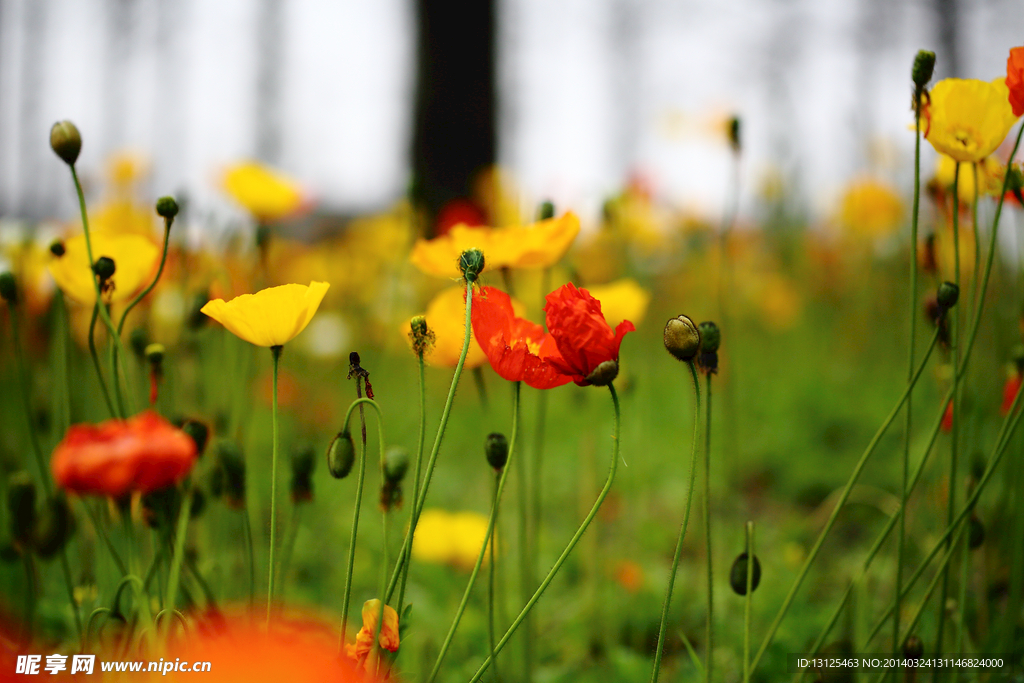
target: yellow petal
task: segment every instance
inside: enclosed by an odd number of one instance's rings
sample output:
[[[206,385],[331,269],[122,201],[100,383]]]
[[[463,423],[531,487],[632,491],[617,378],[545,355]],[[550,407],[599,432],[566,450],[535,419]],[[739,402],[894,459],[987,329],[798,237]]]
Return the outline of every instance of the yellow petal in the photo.
[[[304,330],[316,312],[330,285],[324,282],[313,282],[309,286],[289,284],[268,288],[254,294],[245,294],[226,302],[220,299],[210,301],[201,309],[203,313],[216,320],[235,335],[255,345],[267,347],[280,346],[290,341]]]
[[[651,296],[649,292],[643,288],[632,278],[624,278],[611,283],[587,288],[591,295],[601,303],[601,310],[609,325],[613,328],[623,321],[628,320],[638,327],[645,315]]]
[[[93,261],[105,256],[112,259],[115,264],[115,272],[111,280],[112,288],[105,291],[104,300],[109,303],[117,303],[133,297],[154,277],[161,251],[152,238],[138,234],[121,234],[102,232],[90,232]],[[76,302],[93,305],[96,299],[94,280],[84,234],[80,233],[64,241],[65,253],[59,257],[53,257],[49,264],[49,271],[60,288]]]
[[[926,137],[937,151],[961,162],[977,162],[988,156],[998,148],[1016,121],[1008,100],[1008,90],[1003,77],[990,82],[972,79],[947,78],[937,83],[931,91],[928,112],[930,117]]]
[[[245,162],[229,168],[224,175],[223,182],[225,190],[260,222],[273,222],[297,211],[302,204],[303,195],[298,184],[290,178],[275,170],[254,162]]]

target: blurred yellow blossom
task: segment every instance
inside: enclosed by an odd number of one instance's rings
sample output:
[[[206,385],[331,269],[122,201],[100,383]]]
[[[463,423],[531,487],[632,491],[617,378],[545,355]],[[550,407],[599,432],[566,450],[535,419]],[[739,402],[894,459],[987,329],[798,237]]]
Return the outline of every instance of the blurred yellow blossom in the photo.
[[[200,309],[203,313],[219,322],[235,335],[257,346],[269,347],[280,346],[290,341],[305,329],[316,312],[330,285],[325,282],[313,282],[308,285],[288,284],[265,289],[253,294],[244,294],[226,302],[220,298],[210,301]]]
[[[468,511],[454,513],[438,509],[425,509],[420,516],[413,540],[412,556],[421,562],[452,565],[464,569],[471,569],[475,564],[487,532],[488,518],[480,513]]]
[[[115,271],[110,280],[110,287],[104,293],[104,299],[108,304],[127,300],[136,294],[154,277],[161,251],[152,238],[138,234],[97,231],[90,232],[93,260],[106,256],[114,261]],[[63,241],[64,252],[62,256],[51,256],[48,268],[52,276],[64,293],[79,303],[93,305],[96,299],[93,273],[90,265],[84,232]]]
[[[877,238],[889,235],[899,227],[903,212],[903,205],[897,193],[887,184],[871,178],[862,178],[851,183],[847,188],[841,201],[839,220],[843,228],[851,234],[867,238]]]
[[[303,194],[298,183],[280,172],[253,161],[238,164],[227,169],[223,176],[223,185],[228,194],[248,211],[260,222],[273,222],[284,218],[297,212],[303,203]]]
[[[409,260],[422,272],[439,277],[461,278],[457,259],[466,249],[477,248],[483,252],[485,259],[485,271],[503,268],[543,268],[552,266],[560,260],[579,233],[580,225],[578,217],[570,211],[560,217],[539,221],[531,225],[500,228],[473,228],[458,224],[444,235],[430,240],[418,239]]]
[[[994,152],[1004,140],[1017,119],[1008,100],[1009,92],[1003,77],[988,82],[972,79],[947,78],[940,81],[930,90],[930,101],[924,113],[927,120],[925,136],[937,151],[961,162],[973,162],[980,161]]]
[[[948,226],[935,234],[935,246],[941,279],[955,282],[955,266],[956,258],[952,228]],[[967,282],[974,272],[975,242],[972,231],[969,226],[965,226],[961,223],[959,234],[959,253],[961,282]]]
[[[586,288],[594,298],[600,302],[602,312],[609,325],[613,328],[624,320],[628,320],[639,326],[645,315],[651,296],[649,292],[643,288],[632,278],[624,278],[608,284],[594,286]]]
[[[1001,191],[1005,168],[995,156],[990,156],[978,163],[979,194],[986,196],[998,196]],[[956,166],[956,161],[948,156],[940,154],[936,161],[935,179],[944,190],[951,191],[954,183],[954,177]],[[975,191],[974,180],[974,169],[972,164],[961,164],[959,172],[958,194],[961,203],[973,203]]]

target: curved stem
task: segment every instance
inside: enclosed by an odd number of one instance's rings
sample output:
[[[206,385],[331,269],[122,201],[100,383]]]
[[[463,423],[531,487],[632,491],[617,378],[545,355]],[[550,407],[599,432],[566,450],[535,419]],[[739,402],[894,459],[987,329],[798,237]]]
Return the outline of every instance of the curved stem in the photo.
[[[106,382],[98,355],[95,343],[95,328],[100,305],[99,300],[94,306],[89,327],[88,338],[88,346],[93,363],[96,370],[102,393],[110,415],[112,417],[124,417],[115,410]]]
[[[674,553],[662,611],[654,662],[651,679],[652,683],[656,683],[660,674],[660,670],[668,618],[672,594],[680,560],[682,547],[688,525],[694,488],[699,435],[701,399],[699,381],[694,363],[690,361],[688,365],[692,376],[695,396],[694,419],[689,475],[689,486],[685,504],[683,520],[681,524]],[[709,662],[705,662],[705,672],[709,663]]]
[[[480,568],[489,546],[493,546],[492,540],[499,503],[510,468],[507,461],[497,485],[496,491],[492,501],[487,530],[484,540],[457,611],[431,672],[427,679],[427,683],[433,683],[439,671],[467,605]],[[510,461],[515,457],[515,447],[518,423],[520,388],[520,382],[513,382],[513,401],[512,434],[509,444],[508,457]],[[491,651],[496,655],[492,637]]]
[[[158,270],[152,282],[130,302],[122,314],[117,327],[118,335],[122,333],[128,315],[135,306],[144,298],[149,294],[159,281],[165,266],[168,252],[170,230],[173,223],[173,217],[165,218],[165,232],[161,259]]]
[[[422,354],[417,354],[419,373],[419,424],[413,497],[410,513],[410,520],[415,512],[418,502],[419,491],[422,468],[422,459],[424,447],[426,422],[425,413],[425,404],[426,400],[425,391],[424,362]],[[409,563],[405,563],[402,570],[397,607],[397,612],[401,618],[404,602],[404,596],[410,567]]]
[[[395,568],[385,593],[385,602],[389,601],[397,585],[399,575],[409,558],[413,538],[420,514],[424,506],[432,474],[450,413],[455,393],[466,359],[472,334],[471,317],[473,294],[473,284],[466,284],[465,330],[462,349],[459,360],[456,366],[431,453],[427,464],[423,482],[418,495],[415,509],[401,549],[397,558]]]
[[[187,528],[191,510],[193,491],[187,483],[188,491],[182,500],[178,516],[173,549],[173,553],[165,595],[164,606],[165,610],[173,610],[175,606],[175,599],[177,595],[182,561],[184,554],[184,550]]]
[[[272,416],[272,459],[271,482],[271,510],[270,529],[268,595],[266,617],[266,625],[269,630],[271,618],[273,602],[275,571],[274,570],[276,530],[277,519],[276,514],[276,501],[278,450],[278,384],[279,362],[283,346],[271,346],[273,362],[273,393]]]
[[[620,409],[619,402],[613,384],[609,384],[615,416],[613,439],[613,450],[608,477],[592,508],[576,532],[526,605],[498,643],[495,649],[495,654],[500,653],[547,588],[596,515],[608,494],[614,481],[619,455]],[[468,683],[479,681],[491,662],[491,657],[488,656]]]

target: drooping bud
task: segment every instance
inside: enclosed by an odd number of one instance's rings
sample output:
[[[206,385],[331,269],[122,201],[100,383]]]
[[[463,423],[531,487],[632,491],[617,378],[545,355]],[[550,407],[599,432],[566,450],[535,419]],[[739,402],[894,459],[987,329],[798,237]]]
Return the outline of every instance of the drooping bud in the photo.
[[[74,165],[80,153],[82,144],[80,133],[74,124],[65,120],[54,124],[51,128],[50,135],[50,143],[53,150],[67,165]]]
[[[985,529],[983,523],[976,515],[972,514],[968,523],[968,545],[969,549],[974,550],[978,548],[984,543],[985,537]]]
[[[36,520],[36,490],[33,480],[27,472],[19,471],[10,476],[7,483],[7,499],[10,523],[10,528],[12,537],[24,543],[30,541]]]
[[[10,271],[0,272],[0,298],[13,305],[17,302],[17,284],[14,275]]]
[[[732,589],[736,594],[743,596],[747,594],[748,553],[742,552],[735,560],[731,568],[729,581]],[[751,573],[751,592],[755,591],[759,584],[761,576],[761,568],[759,560],[756,555],[753,558]]]
[[[63,547],[73,534],[75,529],[74,519],[66,499],[61,493],[57,497],[48,499],[37,519],[33,532],[33,546],[36,553],[44,559],[52,557]]]
[[[310,444],[304,444],[292,451],[291,464],[292,476],[290,490],[293,503],[299,503],[312,501],[313,495],[312,475],[316,458],[315,448]]]
[[[101,283],[110,279],[116,273],[116,264],[112,258],[105,256],[100,256],[92,266],[93,271],[99,278]]]
[[[677,359],[686,362],[692,362],[700,350],[701,344],[701,337],[697,327],[690,318],[684,315],[680,315],[671,319],[665,325],[663,337],[666,349]]]
[[[355,460],[355,447],[350,431],[346,429],[336,435],[329,446],[327,452],[327,458],[328,468],[332,476],[337,479],[344,479],[350,472]]]
[[[919,50],[915,57],[912,69],[912,80],[918,90],[922,90],[932,78],[936,59],[935,53],[927,50]]]
[[[555,207],[552,201],[546,200],[539,205],[537,213],[537,221],[544,220],[553,218],[555,214]]]
[[[612,383],[617,376],[619,371],[619,364],[617,359],[612,359],[601,362],[585,379],[585,383],[596,386],[606,386]]]
[[[179,207],[175,199],[170,196],[159,197],[156,203],[156,213],[162,217],[171,221],[172,221],[179,211]],[[168,221],[168,228],[170,223]]]
[[[195,443],[197,455],[201,457],[205,451],[209,436],[210,429],[206,423],[195,419],[188,419],[182,424],[181,428]]]
[[[399,446],[392,446],[387,451],[385,455],[384,466],[384,475],[387,480],[394,483],[401,482],[407,472],[409,464],[409,454],[407,450]]]
[[[503,469],[508,459],[508,441],[504,434],[498,433],[492,433],[487,436],[485,443],[485,453],[487,461],[493,469],[498,470]]]
[[[485,261],[483,252],[475,248],[463,251],[459,258],[459,268],[467,282],[472,283],[476,281],[483,270],[485,265]]]
[[[939,287],[937,292],[936,299],[938,303],[944,310],[948,310],[955,306],[958,300],[959,292],[959,288],[956,284],[949,282],[943,282]]]

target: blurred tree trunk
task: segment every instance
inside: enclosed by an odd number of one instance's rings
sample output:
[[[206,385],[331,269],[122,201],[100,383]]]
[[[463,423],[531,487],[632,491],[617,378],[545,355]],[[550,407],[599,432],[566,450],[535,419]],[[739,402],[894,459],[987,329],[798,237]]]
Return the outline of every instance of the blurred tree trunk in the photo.
[[[281,160],[281,86],[283,66],[282,34],[283,9],[281,0],[260,0],[257,18],[257,81],[255,135],[256,158],[273,165],[279,164]]]
[[[933,0],[937,16],[938,39],[939,49],[936,65],[937,71],[944,77],[960,77],[959,44],[957,33],[958,11],[958,0]]]
[[[430,226],[439,208],[452,199],[470,195],[473,175],[482,168],[494,163],[496,155],[495,104],[495,11],[494,0],[417,0],[418,44],[417,87],[413,147],[413,198],[427,210]]]

